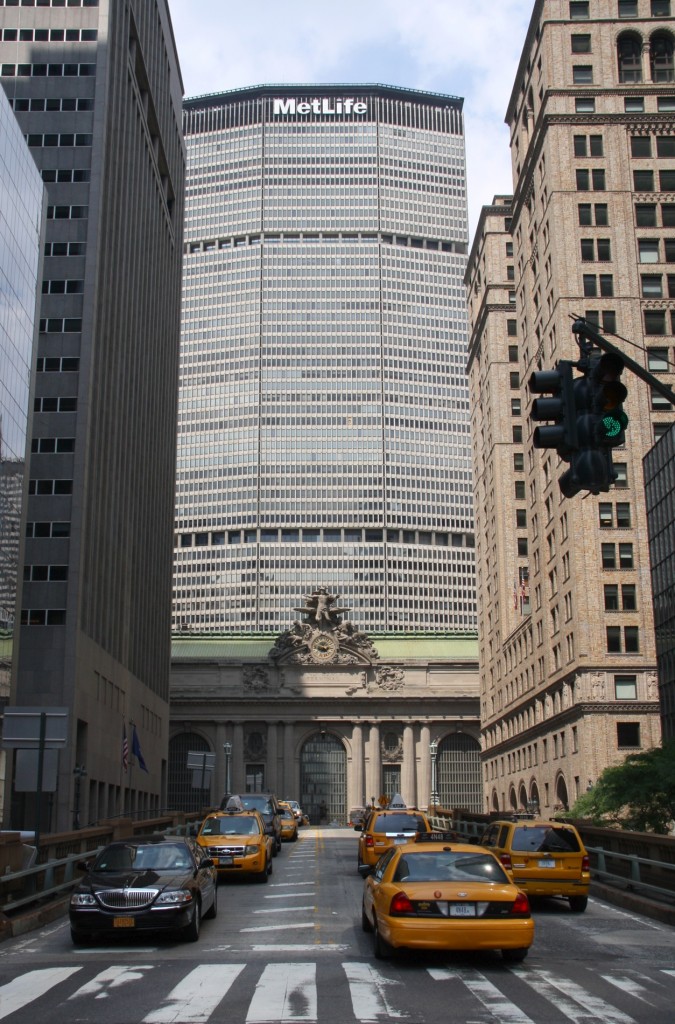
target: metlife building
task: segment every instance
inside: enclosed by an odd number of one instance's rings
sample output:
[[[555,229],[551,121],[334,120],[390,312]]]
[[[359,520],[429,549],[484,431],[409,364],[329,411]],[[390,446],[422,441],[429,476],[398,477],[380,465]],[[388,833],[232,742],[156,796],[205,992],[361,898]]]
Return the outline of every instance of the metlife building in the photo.
[[[174,631],[276,633],[289,627],[309,594],[322,587],[337,596],[359,628],[375,632],[476,632],[469,399],[466,379],[467,321],[463,281],[468,239],[462,99],[381,85],[262,86],[188,99],[183,106],[188,159],[177,478]]]

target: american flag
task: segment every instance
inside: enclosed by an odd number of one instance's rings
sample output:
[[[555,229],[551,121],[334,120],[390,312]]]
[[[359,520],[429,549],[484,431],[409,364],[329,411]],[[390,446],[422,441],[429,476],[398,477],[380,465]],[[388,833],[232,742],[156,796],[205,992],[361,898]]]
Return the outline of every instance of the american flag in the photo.
[[[129,747],[125,725],[123,725],[122,752],[122,769],[126,772],[128,768],[129,758]]]

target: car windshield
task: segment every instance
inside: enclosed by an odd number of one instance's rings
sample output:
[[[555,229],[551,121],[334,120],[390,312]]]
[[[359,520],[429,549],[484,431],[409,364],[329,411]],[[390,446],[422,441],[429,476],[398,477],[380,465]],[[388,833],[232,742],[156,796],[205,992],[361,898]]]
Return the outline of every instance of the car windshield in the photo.
[[[502,867],[493,856],[473,853],[463,853],[448,851],[428,851],[430,852],[408,853],[400,857],[394,876],[394,881],[458,881],[487,882],[504,884],[509,881]]]
[[[253,835],[261,833],[255,817],[243,816],[224,816],[226,817],[208,819],[205,821],[200,834],[203,836],[216,835]]]
[[[101,852],[95,862],[92,870],[99,871],[149,870],[162,871],[193,868],[193,863],[188,849],[184,845],[165,843],[156,843],[147,845],[119,844],[111,846]]]
[[[523,852],[580,852],[580,847],[578,837],[574,830],[568,827],[534,826],[523,826],[515,829],[512,844],[512,851]]]
[[[247,795],[241,797],[242,806],[247,810],[254,809],[264,814],[272,814],[272,808],[269,802],[266,798]]]
[[[426,831],[426,827],[423,819],[420,815],[401,813],[393,813],[378,816],[373,825],[372,831],[378,833],[389,833]]]

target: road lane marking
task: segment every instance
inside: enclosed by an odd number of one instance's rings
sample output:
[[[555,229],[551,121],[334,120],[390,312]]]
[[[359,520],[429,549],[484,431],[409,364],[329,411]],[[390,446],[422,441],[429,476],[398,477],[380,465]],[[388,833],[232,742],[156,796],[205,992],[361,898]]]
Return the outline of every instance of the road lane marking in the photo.
[[[42,996],[56,985],[62,982],[75,973],[81,970],[81,966],[69,967],[51,968],[29,971],[0,988],[0,1020],[27,1005]]]
[[[626,976],[614,976],[610,974],[601,974],[600,976],[607,982],[629,995],[650,1005],[655,1005],[647,998],[648,990],[642,985],[633,979]]]
[[[569,978],[561,979],[552,973],[540,969],[530,970],[517,968],[512,971],[537,992],[553,1003],[558,1010],[577,1024],[587,1020],[589,1024],[636,1024],[633,1018],[595,996]],[[584,1014],[580,1015],[580,1007]]]
[[[460,969],[455,971],[445,968],[427,968],[429,975],[435,980],[445,980],[460,979],[469,990],[496,1019],[501,1024],[537,1024],[532,1019],[510,1000],[494,985],[478,971]]]
[[[312,929],[316,926],[314,922],[299,923],[293,922],[282,925],[272,925],[240,929],[240,933],[254,933],[259,932],[282,931],[293,929],[305,929],[310,928]]]
[[[400,1019],[408,1015],[394,1010],[387,998],[386,987],[399,984],[403,982],[386,978],[370,964],[353,962],[341,964],[348,981],[354,1015],[361,1024],[376,1024],[384,1019],[394,1018]]]
[[[304,1022],[304,1024],[317,1024],[316,963],[305,963],[289,964],[281,964],[267,965],[256,986],[246,1019],[246,1024],[288,1024],[292,1022]]]
[[[252,914],[288,914],[288,907],[276,907],[270,909],[254,910]],[[296,906],[294,904],[293,911],[311,911],[315,909],[314,905]]]
[[[170,992],[161,1005],[144,1018],[142,1024],[173,1024],[178,1021],[182,1024],[205,1024],[243,969],[245,965],[219,964],[217,965],[202,965],[194,969]]]
[[[314,953],[327,951],[336,952],[351,951],[353,947],[348,944],[332,943],[297,944],[277,944],[273,943],[260,945],[252,945],[245,950],[238,951],[243,952],[253,951],[270,953],[271,952],[287,952],[291,953],[306,952]]]
[[[105,999],[110,995],[112,990],[130,982],[142,979],[144,976],[142,972],[151,971],[154,965],[139,965],[137,966],[110,966],[101,972],[71,995],[68,999],[73,1000],[83,996],[89,996],[93,995],[95,999]]]
[[[270,888],[277,888],[281,887],[288,888],[296,888],[300,886],[313,886],[316,884],[315,881],[303,881],[297,882],[293,882],[279,883],[270,883]]]
[[[268,894],[263,897],[266,899],[293,899],[297,895],[301,895],[304,899],[314,895],[313,891],[309,892],[305,891],[299,894],[288,893],[280,894]]]

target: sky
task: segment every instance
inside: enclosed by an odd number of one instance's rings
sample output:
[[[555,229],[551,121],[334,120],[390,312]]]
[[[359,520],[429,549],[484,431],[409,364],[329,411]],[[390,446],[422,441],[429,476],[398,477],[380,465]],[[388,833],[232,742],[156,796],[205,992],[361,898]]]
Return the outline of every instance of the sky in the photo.
[[[334,3],[318,0],[168,0],[186,97],[269,83],[377,83],[450,94],[464,99],[470,233],[472,237],[482,208],[497,194],[510,194],[512,187],[508,132],[504,118],[535,0],[340,0]]]

